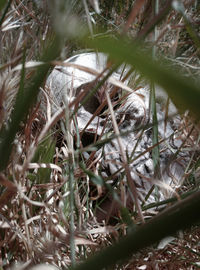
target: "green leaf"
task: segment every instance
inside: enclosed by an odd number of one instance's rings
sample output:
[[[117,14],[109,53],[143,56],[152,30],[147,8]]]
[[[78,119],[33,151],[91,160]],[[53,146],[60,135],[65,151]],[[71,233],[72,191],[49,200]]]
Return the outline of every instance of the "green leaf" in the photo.
[[[174,68],[172,69],[167,61],[162,59],[158,60],[152,59],[151,53],[146,52],[142,45],[122,37],[118,37],[118,39],[111,37],[100,37],[102,38],[87,39],[86,41],[89,46],[94,48],[105,53],[108,53],[113,60],[120,62],[125,62],[131,65],[148,79],[153,81],[157,84],[164,88],[169,95],[172,100],[180,111],[184,111],[188,109],[195,115],[198,120],[200,117],[200,108],[199,104],[200,98],[200,90],[198,85],[194,83],[192,79],[181,76],[178,71]]]
[[[86,169],[85,165],[83,163],[81,164],[80,165],[80,166],[83,170],[90,178],[91,181],[96,185],[104,186],[105,185],[104,181],[101,176],[95,174],[91,171]]]
[[[20,126],[20,122],[25,119],[30,109],[36,100],[37,96],[39,92],[39,88],[45,79],[47,74],[50,67],[49,61],[53,60],[59,55],[60,51],[61,44],[59,39],[55,37],[55,38],[51,45],[47,49],[41,59],[45,64],[40,66],[36,69],[35,75],[29,84],[29,85],[24,87],[23,95],[19,103],[18,99],[17,99],[13,112],[11,116],[11,121],[8,128],[0,131],[0,157],[1,155],[0,171],[6,168],[9,160],[10,155],[12,148],[12,144],[14,140],[16,134],[19,130]],[[20,93],[21,96],[21,90]]]
[[[51,139],[53,138],[49,137],[39,145],[36,152],[33,162],[40,163],[51,163],[53,162],[53,158],[55,151],[55,142]],[[42,183],[48,183],[50,178],[51,170],[50,168],[40,168],[39,170],[38,168],[37,179],[37,183],[41,184]]]
[[[12,0],[9,0],[8,2],[6,0],[1,0],[0,3],[0,11],[3,9],[6,3],[7,2],[7,5],[6,6],[0,19],[0,26],[1,26],[7,13],[10,6],[12,2]]]
[[[0,10],[3,8],[7,1],[5,0],[1,0],[0,5]]]
[[[178,230],[189,227],[196,222],[200,220],[199,208],[200,206],[200,190],[188,198],[178,203],[164,211],[144,224],[135,228],[125,237],[124,237],[117,243],[112,246],[108,247],[101,251],[90,257],[83,263],[71,269],[72,270],[100,270],[108,267],[115,264],[120,261],[127,259],[132,255],[143,248],[148,246],[177,231]]]

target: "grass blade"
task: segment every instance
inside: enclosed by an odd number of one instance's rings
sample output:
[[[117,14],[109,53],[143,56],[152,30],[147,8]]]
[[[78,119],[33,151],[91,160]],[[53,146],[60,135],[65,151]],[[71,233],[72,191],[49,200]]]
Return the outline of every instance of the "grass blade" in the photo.
[[[189,109],[199,120],[200,116],[200,109],[199,105],[200,95],[200,91],[199,87],[195,84],[193,80],[189,78],[185,78],[179,74],[178,70],[171,71],[167,66],[170,66],[166,60],[153,60],[150,53],[149,54],[141,50],[141,44],[132,43],[127,39],[119,38],[105,37],[105,38],[97,39],[99,38],[87,40],[88,45],[99,50],[109,54],[116,61],[125,62],[131,64],[134,68],[140,72],[149,79],[153,81],[165,89],[169,95],[172,100],[180,111],[183,111]]]
[[[88,260],[74,268],[71,268],[71,270],[99,270],[109,266],[113,265],[119,261],[127,259],[134,253],[145,247],[150,245],[173,233],[174,233],[178,230],[189,227],[196,222],[200,220],[199,210],[200,200],[200,190],[188,198],[178,203],[164,211],[160,214],[145,224],[133,230],[130,234],[123,238],[116,244],[111,247],[109,247],[90,257]]]
[[[51,45],[46,51],[41,59],[45,64],[38,67],[36,73],[31,82],[24,90],[24,94],[20,101],[17,101],[14,108],[11,118],[11,121],[8,129],[1,130],[0,135],[0,153],[1,157],[0,170],[1,171],[5,169],[9,160],[10,155],[12,148],[12,144],[16,134],[19,130],[20,122],[24,120],[27,115],[29,110],[36,100],[40,85],[42,84],[47,74],[50,67],[49,61],[53,60],[59,55],[60,49],[60,44],[59,39],[55,38]]]
[[[6,6],[0,19],[0,26],[1,26],[7,13],[10,6],[12,2],[12,0],[9,0]],[[0,9],[1,11],[6,3],[6,0],[1,0],[0,5]]]

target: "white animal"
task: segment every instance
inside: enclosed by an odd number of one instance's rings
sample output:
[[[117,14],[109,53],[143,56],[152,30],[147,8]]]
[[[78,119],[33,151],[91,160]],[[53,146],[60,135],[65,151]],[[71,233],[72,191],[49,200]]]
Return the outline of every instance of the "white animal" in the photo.
[[[182,142],[179,138],[178,128],[180,123],[180,118],[176,115],[165,122],[165,112],[163,109],[163,100],[166,101],[167,97],[165,93],[158,88],[157,93],[158,99],[162,99],[162,103],[157,103],[158,133],[160,144],[160,164],[162,179],[154,179],[154,169],[152,153],[152,119],[149,107],[149,95],[150,91],[148,85],[133,91],[121,104],[115,111],[115,116],[119,125],[119,131],[126,134],[121,138],[127,157],[131,159],[129,166],[131,171],[131,175],[137,187],[140,198],[142,201],[155,183],[162,187],[158,195],[163,199],[171,194],[172,190],[179,186],[183,179],[184,175],[184,168],[189,156],[179,148]],[[66,66],[56,66],[47,81],[47,87],[54,101],[53,107],[60,106],[63,100],[63,96],[69,96],[75,89],[79,88],[84,84],[95,80],[97,74],[101,73],[105,69],[107,62],[107,56],[102,53],[89,52],[76,55],[65,61]],[[123,168],[118,174],[117,172],[122,166],[122,162],[121,155],[117,139],[113,139],[110,143],[108,143],[96,153],[103,155],[100,163],[101,173],[105,176],[116,174],[119,180],[122,175]],[[97,135],[101,134],[105,120],[99,114],[86,129],[86,133],[92,131],[97,131]],[[87,111],[87,107],[78,110],[78,126],[81,131],[92,116],[91,112]],[[103,132],[109,134],[114,134],[111,120],[109,118]],[[112,76],[119,81],[123,69],[123,65]],[[174,105],[170,102],[170,113],[175,115],[176,109]],[[155,195],[153,191],[149,197],[148,202],[155,202]],[[92,69],[93,74],[87,72],[86,69]],[[85,72],[82,67],[80,71],[80,66],[85,67]],[[130,69],[130,67],[126,67],[126,71]],[[143,128],[142,133],[139,127]],[[128,79],[124,85],[128,84]]]

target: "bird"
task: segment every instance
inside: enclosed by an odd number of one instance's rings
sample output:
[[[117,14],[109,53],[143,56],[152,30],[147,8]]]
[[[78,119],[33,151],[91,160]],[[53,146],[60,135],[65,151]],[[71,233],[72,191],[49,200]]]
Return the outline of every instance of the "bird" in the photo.
[[[117,121],[122,143],[128,160],[131,177],[135,184],[139,200],[144,204],[149,204],[159,200],[163,200],[172,196],[181,185],[185,178],[185,167],[189,160],[189,154],[182,149],[182,141],[179,130],[181,122],[181,118],[172,102],[168,102],[167,94],[161,89],[157,87],[157,100],[156,104],[158,127],[158,136],[159,144],[155,146],[153,140],[153,119],[149,105],[150,103],[150,88],[148,84],[137,87],[132,91],[118,97],[117,105],[114,109],[114,114]],[[46,84],[54,101],[52,106],[54,111],[63,104],[63,96],[73,99],[77,97],[82,92],[88,93],[98,84],[102,77],[98,77],[104,70],[107,75],[108,57],[105,53],[88,52],[77,54],[64,61],[64,66],[56,66],[48,78]],[[100,89],[78,109],[77,115],[78,130],[86,132],[86,135],[95,133],[102,138],[114,137],[106,143],[103,147],[96,151],[96,157],[100,156],[99,165],[101,176],[107,179],[112,179],[111,185],[119,185],[121,180],[124,176],[124,171],[121,152],[119,144],[114,132],[112,120],[107,109],[107,115],[101,112],[93,118],[93,115],[98,107],[105,99],[104,91],[112,92],[113,86],[111,82],[107,82],[103,85],[105,90]],[[159,157],[160,177],[155,177],[155,168],[153,152],[152,149],[159,146]],[[119,82],[125,66],[120,66],[111,76]],[[166,122],[166,110],[163,109],[163,103],[168,103],[170,110],[168,113],[168,119]],[[121,84],[129,85],[130,76]],[[126,73],[130,72],[130,66],[126,66]],[[94,119],[88,124],[91,118]]]

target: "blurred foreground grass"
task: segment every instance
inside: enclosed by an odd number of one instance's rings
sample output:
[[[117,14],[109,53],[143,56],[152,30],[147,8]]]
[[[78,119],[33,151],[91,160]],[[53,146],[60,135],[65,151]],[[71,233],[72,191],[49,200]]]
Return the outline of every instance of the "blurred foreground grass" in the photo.
[[[179,31],[166,34],[167,24],[184,28],[188,35],[187,40],[192,46],[192,54],[195,59],[191,60],[196,63],[195,55],[199,50],[199,37],[188,17],[183,17],[187,24],[183,25],[181,12],[177,13],[178,8],[168,11],[167,15],[160,10],[159,25],[153,16],[150,20],[153,27],[157,24],[163,37],[162,42],[156,41],[149,46],[151,33],[142,41],[136,35],[132,37],[132,31],[139,29],[145,30],[146,20],[141,21],[142,15],[142,8],[152,16],[152,8],[142,7],[135,0],[129,14],[136,14],[128,20],[122,12],[121,22],[124,26],[127,21],[131,21],[128,34],[122,31],[122,25],[117,25],[117,19],[113,28],[108,23],[105,31],[99,30],[98,19],[98,14],[94,13],[94,18],[97,22],[96,26],[90,25],[92,18],[88,12],[87,7],[91,13],[93,8],[86,5],[84,16],[80,10],[81,3],[77,1],[51,1],[50,11],[52,26],[49,22],[48,12],[38,16],[41,9],[36,8],[28,1],[10,1],[6,9],[2,9],[6,5],[5,1],[0,4],[2,18],[1,29],[1,40],[8,53],[7,61],[1,62],[1,86],[0,107],[3,115],[1,123],[0,140],[0,179],[1,233],[2,241],[1,246],[2,268],[12,263],[21,261],[28,262],[27,267],[36,263],[45,262],[55,264],[61,268],[66,268],[71,264],[74,269],[103,269],[127,259],[135,252],[158,241],[164,237],[181,229],[191,226],[199,221],[199,137],[199,125],[200,109],[199,102],[200,98],[199,79],[198,75],[186,77],[182,70],[178,72],[179,67],[172,67],[171,62],[164,57],[159,57],[159,52],[165,49],[163,44],[176,40],[173,51],[177,49],[182,40]],[[73,115],[68,107],[53,120],[53,117],[44,123],[37,110],[37,95],[43,86],[53,64],[53,60],[62,59],[70,55],[65,52],[68,46],[83,49],[90,49],[107,53],[115,64],[127,63],[132,66],[134,70],[147,80],[163,87],[176,105],[183,118],[185,110],[189,110],[196,132],[193,138],[195,147],[191,166],[188,170],[188,177],[193,181],[191,193],[187,198],[179,201],[142,225],[137,221],[138,213],[125,213],[125,224],[122,219],[114,226],[109,227],[105,224],[100,224],[95,220],[94,205],[89,194],[91,189],[95,186],[99,192],[104,189],[106,185],[115,196],[115,190],[109,185],[105,184],[92,168],[87,168],[87,164],[83,164],[81,144],[81,138],[78,129],[76,135],[78,148],[75,148],[75,142],[70,125],[73,119]],[[6,111],[7,94],[11,87],[8,82],[12,76],[16,76],[19,82],[12,97],[13,107],[10,112]],[[44,63],[30,71],[24,67],[26,62],[36,58]],[[192,11],[195,19],[198,6],[195,2],[191,7],[186,5],[184,12],[189,16]],[[97,245],[101,248],[111,244],[113,239],[120,241],[94,255]],[[152,57],[151,46],[158,46],[158,55],[156,59]],[[65,121],[57,132],[55,127],[62,115]],[[61,134],[61,146],[55,143],[55,132]],[[95,228],[97,232],[97,240],[87,232]],[[14,70],[18,63],[22,63],[23,67],[21,71]],[[96,150],[95,142],[89,146],[91,152]],[[107,239],[100,231],[101,226],[107,232]],[[75,266],[79,260],[87,260],[82,264]],[[9,47],[14,40],[17,45],[13,48]],[[41,20],[43,32],[39,32]],[[50,41],[44,46],[44,38]],[[38,57],[39,51],[43,51],[42,57]],[[88,35],[87,21],[91,30]],[[120,17],[113,8],[116,18]],[[103,146],[108,140],[101,142]],[[13,239],[17,242],[13,246]],[[173,1],[167,1],[168,5]],[[23,34],[25,28],[27,32]]]

